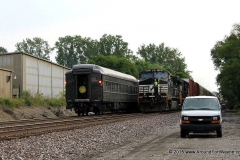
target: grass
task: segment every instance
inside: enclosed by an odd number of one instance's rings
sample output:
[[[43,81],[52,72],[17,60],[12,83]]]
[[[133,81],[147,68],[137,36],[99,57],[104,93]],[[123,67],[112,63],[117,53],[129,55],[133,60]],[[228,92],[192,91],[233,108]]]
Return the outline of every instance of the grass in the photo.
[[[28,92],[27,91],[23,91],[20,98],[0,98],[0,106],[5,110],[8,112],[14,108],[16,107],[25,106],[44,106],[49,107],[47,106],[56,107],[60,107],[66,105],[65,96],[62,92],[58,97],[52,98],[45,97],[41,94],[38,94],[32,95]]]

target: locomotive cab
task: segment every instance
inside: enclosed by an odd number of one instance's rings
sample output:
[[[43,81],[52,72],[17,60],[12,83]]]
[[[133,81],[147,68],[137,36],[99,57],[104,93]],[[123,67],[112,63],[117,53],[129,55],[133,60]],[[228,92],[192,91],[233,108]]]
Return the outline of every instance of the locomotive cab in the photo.
[[[177,77],[172,76],[169,71],[163,70],[154,69],[150,70],[147,70],[140,72],[139,77],[140,77],[139,86],[139,102],[140,110],[144,112],[155,112],[173,109],[177,109],[181,108],[181,106],[184,96],[185,98],[184,90],[186,90],[186,84],[184,81]],[[156,79],[158,83],[156,95],[152,90],[153,86],[153,83],[155,79]]]

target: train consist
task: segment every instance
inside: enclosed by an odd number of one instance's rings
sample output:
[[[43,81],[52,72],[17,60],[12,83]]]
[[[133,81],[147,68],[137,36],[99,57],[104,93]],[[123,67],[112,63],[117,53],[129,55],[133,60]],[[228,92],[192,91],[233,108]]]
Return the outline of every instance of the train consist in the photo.
[[[159,112],[172,109],[180,109],[184,100],[187,96],[208,95],[213,95],[212,93],[197,83],[190,79],[182,79],[171,75],[168,71],[155,69],[142,71],[139,75],[140,79],[138,80],[134,77],[130,75],[119,72],[93,64],[81,64],[77,65],[74,65],[72,69],[65,73],[66,81],[66,90],[65,92],[67,105],[66,109],[74,109],[78,115],[88,115],[89,112],[94,112],[96,115],[104,112],[112,112],[112,113],[120,111],[125,112],[133,112],[137,111],[146,112]]]
[[[134,77],[130,75],[119,72],[96,65],[92,64],[82,64],[78,65],[74,65],[72,69],[65,73],[66,81],[66,94],[67,109],[74,109],[78,115],[88,115],[89,112],[94,112],[95,114],[99,114],[105,112],[116,112],[120,111],[127,112],[131,112],[138,109],[138,80]]]
[[[164,70],[161,70],[153,69],[151,70],[147,70],[140,72],[139,77],[140,77],[139,84],[139,107],[142,112],[160,112],[165,110],[176,109],[180,109],[184,100],[187,96],[210,95],[214,96],[213,95],[212,93],[191,79],[182,79],[171,75],[168,71]]]

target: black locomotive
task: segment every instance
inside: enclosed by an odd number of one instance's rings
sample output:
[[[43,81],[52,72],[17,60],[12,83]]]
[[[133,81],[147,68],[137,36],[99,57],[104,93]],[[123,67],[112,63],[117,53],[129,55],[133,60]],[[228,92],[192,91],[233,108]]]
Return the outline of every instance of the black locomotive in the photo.
[[[95,114],[99,114],[105,112],[116,112],[120,111],[127,112],[131,112],[138,109],[138,80],[133,76],[116,71],[96,65],[92,64],[81,64],[77,65],[74,65],[72,69],[66,73],[66,93],[65,91],[67,105],[66,108],[69,109],[74,109],[78,115],[84,114],[88,115],[89,112],[94,112]]]
[[[164,70],[152,69],[151,70],[147,70],[140,72],[139,77],[140,77],[139,84],[139,107],[142,112],[160,112],[165,110],[176,109],[180,109],[184,100],[187,96],[195,96],[202,95],[213,96],[213,94],[209,91],[191,79],[184,79],[171,75],[169,71]],[[158,82],[156,83],[156,87],[154,86],[154,82]]]
[[[181,79],[177,77],[172,76],[168,71],[164,70],[161,70],[153,69],[151,70],[147,70],[143,71],[139,74],[140,78],[139,83],[139,106],[141,111],[144,112],[160,112],[164,110],[167,110],[180,107],[181,102],[182,104],[183,98],[187,96],[188,88],[188,83]],[[154,87],[154,81],[158,82],[156,87]]]

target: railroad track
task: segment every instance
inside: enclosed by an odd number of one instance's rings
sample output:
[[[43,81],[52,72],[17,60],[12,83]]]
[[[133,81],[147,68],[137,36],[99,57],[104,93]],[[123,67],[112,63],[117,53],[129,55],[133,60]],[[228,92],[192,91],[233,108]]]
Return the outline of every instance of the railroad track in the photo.
[[[152,116],[161,114],[172,113],[172,111],[170,112],[157,113],[147,114],[140,113],[134,114],[119,114],[101,115],[97,115],[73,117],[56,118],[34,119],[19,120],[9,121],[4,121],[0,122],[0,140],[7,140],[17,138],[29,137],[30,136],[60,131],[70,130],[83,128],[96,125],[107,124],[122,121],[138,118]]]

